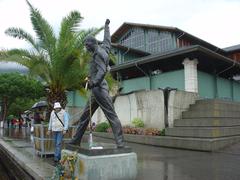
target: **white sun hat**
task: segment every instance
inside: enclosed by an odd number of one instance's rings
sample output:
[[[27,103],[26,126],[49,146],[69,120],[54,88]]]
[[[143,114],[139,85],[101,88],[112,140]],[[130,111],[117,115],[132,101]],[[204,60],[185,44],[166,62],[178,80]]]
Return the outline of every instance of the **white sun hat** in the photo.
[[[54,105],[54,109],[59,108],[61,108],[61,106],[59,102],[55,102]]]

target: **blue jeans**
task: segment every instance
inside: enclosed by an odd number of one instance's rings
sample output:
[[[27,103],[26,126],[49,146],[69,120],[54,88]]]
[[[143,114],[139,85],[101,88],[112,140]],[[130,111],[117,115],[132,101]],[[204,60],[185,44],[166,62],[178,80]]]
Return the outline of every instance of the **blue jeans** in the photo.
[[[63,137],[63,132],[61,131],[53,131],[53,135],[55,146],[54,160],[57,161],[59,161],[61,158],[61,149]]]

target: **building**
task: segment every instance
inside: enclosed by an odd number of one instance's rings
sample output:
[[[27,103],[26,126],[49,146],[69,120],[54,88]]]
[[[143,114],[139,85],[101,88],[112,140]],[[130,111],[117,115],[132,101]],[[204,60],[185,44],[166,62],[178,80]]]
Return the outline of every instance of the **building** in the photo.
[[[112,69],[116,79],[120,81],[123,88],[123,93],[144,89],[151,90],[169,87],[190,92],[198,92],[201,98],[221,98],[236,101],[240,101],[240,84],[236,78],[240,73],[240,45],[230,47],[222,49],[215,46],[186,32],[174,27],[159,26],[153,25],[130,23],[124,23],[112,36],[114,51],[117,57],[117,64]]]
[[[116,100],[115,107],[123,125],[129,125],[133,119],[137,117],[142,119],[147,127],[155,127],[161,129],[168,126],[172,127],[175,119],[181,118],[183,111],[188,111],[189,105],[200,99],[219,99],[231,101],[240,101],[240,83],[238,79],[240,74],[240,45],[230,47],[222,49],[215,46],[184,31],[174,27],[159,26],[153,25],[130,23],[123,23],[112,35],[112,50],[116,57],[117,61],[115,65],[111,67],[111,71],[114,77],[120,82],[121,94]],[[83,105],[83,99],[75,92],[70,92],[68,98],[69,102],[68,106],[71,111],[79,117],[79,110]],[[92,119],[98,123],[107,119],[99,108]],[[163,90],[167,88],[177,89],[177,92],[171,92],[167,98],[166,97]],[[165,109],[169,110],[167,115]]]

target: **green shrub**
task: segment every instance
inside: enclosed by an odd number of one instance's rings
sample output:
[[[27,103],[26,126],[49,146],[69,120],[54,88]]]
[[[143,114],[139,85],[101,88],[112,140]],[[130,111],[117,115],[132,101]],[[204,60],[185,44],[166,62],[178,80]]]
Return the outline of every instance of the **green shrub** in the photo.
[[[161,130],[159,135],[161,136],[165,136],[165,129],[162,129],[162,132]]]
[[[107,132],[107,130],[110,126],[111,125],[107,122],[103,122],[98,124],[97,123],[95,131],[98,132]]]
[[[132,124],[136,127],[140,127],[138,128],[144,127],[144,123],[142,119],[140,118],[134,118],[132,122]]]

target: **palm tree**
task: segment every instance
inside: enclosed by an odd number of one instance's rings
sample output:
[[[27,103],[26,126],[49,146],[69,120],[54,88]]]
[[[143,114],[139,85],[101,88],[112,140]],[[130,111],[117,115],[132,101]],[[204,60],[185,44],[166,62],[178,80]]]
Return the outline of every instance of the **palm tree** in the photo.
[[[94,36],[102,30],[102,28],[94,28],[86,30],[80,30],[79,27],[82,20],[83,19],[78,11],[73,11],[62,20],[59,35],[55,36],[53,29],[49,24],[42,16],[40,12],[36,9],[27,1],[30,8],[30,12],[31,22],[37,38],[35,38],[23,29],[19,28],[8,28],[5,32],[6,34],[15,38],[22,39],[28,42],[32,48],[30,49],[20,49],[4,50],[0,52],[0,61],[13,61],[25,66],[29,69],[29,73],[40,78],[48,88],[47,98],[50,105],[56,101],[60,101],[64,108],[67,103],[66,90],[75,89],[80,89],[87,74],[87,68],[86,63],[89,58],[89,54],[84,49],[84,40],[86,36],[90,35]]]

